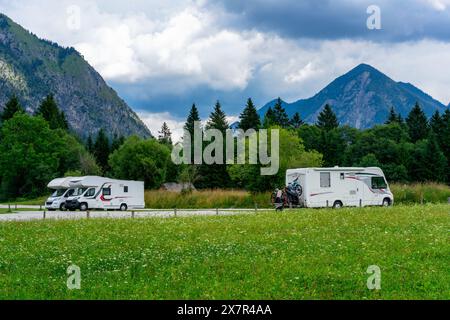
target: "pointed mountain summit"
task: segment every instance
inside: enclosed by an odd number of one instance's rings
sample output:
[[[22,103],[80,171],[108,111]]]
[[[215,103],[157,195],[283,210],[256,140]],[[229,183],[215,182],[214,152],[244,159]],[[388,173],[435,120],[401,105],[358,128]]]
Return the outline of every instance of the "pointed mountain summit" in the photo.
[[[71,129],[81,137],[86,137],[90,134],[96,134],[102,127],[110,137],[115,134],[122,136],[137,135],[143,137],[150,137],[151,133],[135,113],[85,60],[74,48],[64,48],[52,42],[40,39],[20,26],[4,15],[0,13],[0,113],[3,109],[5,104],[12,95],[16,94],[23,105],[30,114],[35,112],[43,98],[49,94],[53,93],[59,107],[65,114]]]
[[[429,117],[437,110],[443,112],[446,107],[441,103],[411,84],[395,81],[375,68],[367,64],[361,64],[332,82],[312,98],[297,101],[293,103],[285,103],[284,107],[290,116],[297,112],[309,123],[315,123],[318,116],[326,104],[331,105],[341,124],[363,129],[385,122],[389,112],[392,107],[405,118],[417,101]],[[259,110],[259,114],[263,117],[268,108],[273,105],[273,100]]]

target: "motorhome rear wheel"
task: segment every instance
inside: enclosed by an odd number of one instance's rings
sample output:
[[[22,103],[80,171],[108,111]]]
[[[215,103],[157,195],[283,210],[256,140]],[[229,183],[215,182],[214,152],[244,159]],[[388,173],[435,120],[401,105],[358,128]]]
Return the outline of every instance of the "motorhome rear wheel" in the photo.
[[[343,206],[342,202],[340,201],[336,201],[333,206],[334,209],[341,209]]]

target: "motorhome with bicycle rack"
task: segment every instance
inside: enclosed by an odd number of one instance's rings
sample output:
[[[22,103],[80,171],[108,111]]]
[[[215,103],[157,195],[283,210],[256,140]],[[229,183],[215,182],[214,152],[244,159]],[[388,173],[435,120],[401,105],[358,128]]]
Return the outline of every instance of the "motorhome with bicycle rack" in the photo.
[[[72,179],[69,183],[70,187],[85,190],[82,194],[69,198],[66,202],[66,208],[70,210],[80,210],[82,211],[100,209],[98,210],[118,210],[125,211],[129,209],[145,209],[144,190],[144,182],[136,181],[125,181],[93,176],[81,177],[83,178]]]
[[[394,197],[385,178],[383,171],[379,168],[375,167],[367,168],[347,168],[336,167],[332,168],[312,168],[292,169],[287,171],[286,176],[286,191],[289,205],[310,208],[318,208],[331,207],[335,208],[348,207],[381,206],[391,206],[394,202]]]

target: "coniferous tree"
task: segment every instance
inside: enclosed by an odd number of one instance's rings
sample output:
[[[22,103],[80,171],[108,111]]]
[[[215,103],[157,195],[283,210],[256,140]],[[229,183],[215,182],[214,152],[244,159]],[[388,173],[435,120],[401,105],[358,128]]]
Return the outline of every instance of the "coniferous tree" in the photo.
[[[103,128],[98,132],[98,134],[96,140],[94,144],[94,150],[93,154],[103,171],[103,173],[106,173],[109,169],[109,167],[108,162],[111,149],[110,148],[110,143],[108,138]]]
[[[275,117],[273,109],[270,107],[269,107],[266,113],[264,118],[263,125],[264,128],[268,128],[276,124],[275,121]]]
[[[249,98],[247,102],[247,104],[243,112],[240,116],[240,120],[239,129],[246,131],[250,129],[254,129],[256,130],[260,128],[261,124],[260,118],[251,98]]]
[[[422,139],[426,139],[428,135],[429,131],[429,127],[427,118],[425,114],[417,102],[414,107],[409,114],[406,120],[411,141],[414,143]]]
[[[199,122],[201,121],[198,110],[195,104],[196,103],[194,103],[191,108],[190,112],[185,123],[184,128],[185,131],[189,132],[189,133],[191,137],[191,145],[190,149],[191,149],[190,161],[191,161],[190,165],[195,166],[196,166],[196,169],[191,169],[198,173],[199,169],[194,163],[195,159],[195,149],[194,144],[195,146],[194,136],[195,122]]]
[[[225,133],[228,128],[229,130],[229,124],[226,118],[226,114],[223,111],[221,105],[219,101],[217,101],[216,106],[215,104],[214,110],[211,114],[206,126],[207,129],[215,129],[219,130],[223,133]]]
[[[384,123],[387,124],[398,123],[399,121],[399,116],[401,115],[396,113],[394,108],[392,107],[391,107],[387,121]]]
[[[290,122],[291,126],[296,129],[297,129],[304,124],[303,120],[301,118],[299,113],[297,111],[292,118]]]
[[[3,112],[1,115],[1,121],[3,122],[8,120],[12,118],[16,113],[20,112],[24,112],[24,110],[19,101],[16,95],[13,95],[10,99],[6,104]]]
[[[164,122],[162,126],[161,131],[157,132],[159,133],[158,139],[160,143],[170,146],[172,145],[172,134],[166,122]]]
[[[436,111],[430,119],[430,127],[436,135],[438,137],[438,141],[441,135],[444,128],[445,124],[438,110],[436,110]]]
[[[289,127],[290,121],[288,116],[285,110],[282,105],[283,103],[281,99],[282,98],[278,98],[276,103],[273,109],[274,118],[275,124],[281,126],[282,128],[286,128]]]
[[[66,130],[70,129],[69,128],[69,125],[66,117],[64,112],[62,111],[61,110],[59,118],[60,124],[60,128]]]
[[[86,148],[88,151],[88,152],[92,154],[94,149],[94,145],[91,134],[89,134],[89,135],[86,142]]]
[[[439,147],[435,134],[431,129],[426,140],[420,141],[417,145],[411,166],[411,174],[416,181],[426,182],[430,181],[445,182],[447,179],[447,159]]]
[[[320,113],[318,117],[317,126],[321,129],[326,131],[330,131],[339,127],[339,123],[335,113],[333,111],[330,105],[326,104],[322,112]]]
[[[53,95],[51,94],[44,99],[37,110],[36,114],[41,116],[48,122],[51,129],[61,129],[68,130],[68,123],[63,112],[59,110],[59,109]]]
[[[226,119],[226,115],[223,111],[221,107],[220,102],[217,102],[215,106],[214,110],[211,114],[206,126],[206,129],[214,129],[218,130],[222,132],[224,141],[222,147],[224,158],[222,159],[224,163],[222,164],[211,164],[213,165],[203,164],[199,169],[199,176],[197,184],[199,188],[207,188],[211,189],[222,188],[227,188],[230,184],[231,179],[230,178],[227,170],[227,166],[225,162],[225,156],[226,152],[225,137],[226,130],[229,129],[229,125]],[[215,156],[214,152],[212,155]]]
[[[191,135],[192,139],[193,138],[194,132],[194,123],[197,122],[201,121],[200,118],[198,110],[195,104],[194,103],[191,109],[186,122],[184,126],[184,130],[188,131]]]
[[[118,135],[116,134],[114,134],[113,139],[111,143],[111,146],[110,153],[112,153],[117,150],[124,144],[125,140],[126,139],[122,136],[118,137]]]
[[[448,170],[447,175],[447,182],[450,183],[450,109],[447,108],[442,117],[443,127],[441,135],[439,138],[441,150],[442,150],[447,159],[447,166]]]

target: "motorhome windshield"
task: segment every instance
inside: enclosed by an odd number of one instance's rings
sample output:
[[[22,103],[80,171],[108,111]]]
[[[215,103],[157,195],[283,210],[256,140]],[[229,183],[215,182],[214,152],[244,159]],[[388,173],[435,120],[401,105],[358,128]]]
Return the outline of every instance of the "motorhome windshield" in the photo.
[[[84,193],[84,197],[93,197],[95,194],[95,188],[90,188]]]
[[[387,184],[384,178],[382,177],[372,177],[372,189],[385,189],[387,188]]]
[[[86,188],[80,188],[75,192],[74,196],[80,196],[88,189]]]
[[[76,191],[76,189],[69,189],[66,194],[65,196],[67,197],[71,197],[75,195]]]
[[[58,189],[60,190],[56,190],[52,195],[53,198],[58,197],[62,197],[65,193],[68,190],[66,189]]]

